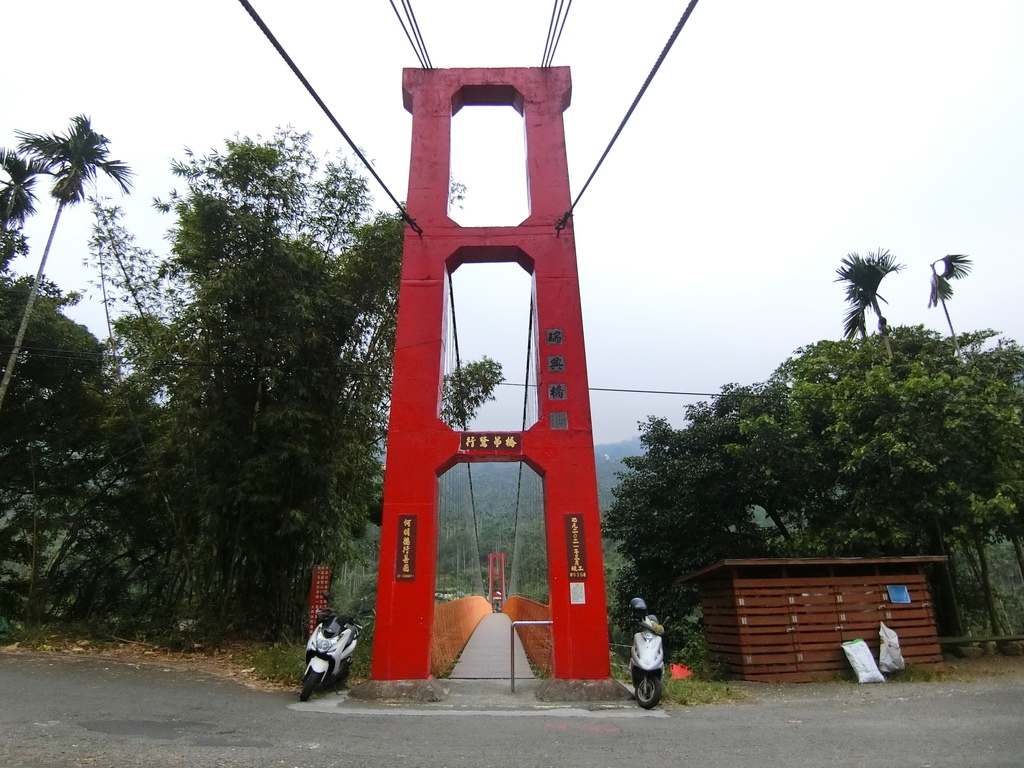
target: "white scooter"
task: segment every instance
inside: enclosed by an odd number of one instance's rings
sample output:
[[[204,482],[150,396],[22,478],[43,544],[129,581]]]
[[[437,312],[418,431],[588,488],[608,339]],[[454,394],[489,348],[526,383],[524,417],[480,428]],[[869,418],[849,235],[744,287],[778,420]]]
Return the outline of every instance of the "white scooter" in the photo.
[[[314,690],[332,687],[336,688],[345,683],[352,664],[353,656],[362,627],[351,618],[336,614],[332,609],[321,609],[317,616],[317,623],[307,643],[306,650],[306,667],[302,680],[301,702],[308,701]]]
[[[634,634],[629,667],[636,700],[640,707],[650,709],[658,704],[662,695],[662,681],[664,669],[664,653],[662,637],[664,630],[655,615],[649,614],[646,603],[640,598],[635,598],[630,601],[630,608],[634,617],[640,621],[641,631]]]

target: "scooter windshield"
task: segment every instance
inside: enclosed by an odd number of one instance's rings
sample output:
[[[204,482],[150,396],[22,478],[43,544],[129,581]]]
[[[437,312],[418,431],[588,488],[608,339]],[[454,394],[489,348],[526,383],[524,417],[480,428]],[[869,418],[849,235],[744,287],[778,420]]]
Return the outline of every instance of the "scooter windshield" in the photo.
[[[337,616],[329,622],[324,625],[322,629],[322,633],[325,637],[332,638],[337,636],[341,633],[343,628]]]

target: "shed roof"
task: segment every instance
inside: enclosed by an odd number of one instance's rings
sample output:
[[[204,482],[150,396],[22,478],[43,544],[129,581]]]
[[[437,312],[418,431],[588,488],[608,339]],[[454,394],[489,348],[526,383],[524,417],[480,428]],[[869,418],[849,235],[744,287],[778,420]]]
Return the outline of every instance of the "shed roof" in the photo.
[[[726,559],[685,575],[677,579],[677,583],[706,580],[719,575],[721,571],[735,569],[768,567],[773,566],[836,566],[895,565],[899,564],[918,565],[945,562],[948,558],[944,556],[907,556],[905,557],[889,557],[867,558],[850,557],[840,558],[774,558]]]

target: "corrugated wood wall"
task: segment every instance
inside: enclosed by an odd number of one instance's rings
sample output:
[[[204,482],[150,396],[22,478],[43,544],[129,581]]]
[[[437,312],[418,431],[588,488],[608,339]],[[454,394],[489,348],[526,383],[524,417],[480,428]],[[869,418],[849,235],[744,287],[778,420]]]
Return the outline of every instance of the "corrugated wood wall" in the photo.
[[[877,660],[881,621],[897,633],[903,655],[908,664],[929,664],[943,662],[926,576],[917,574],[783,578],[736,578],[702,582],[700,586],[709,660],[723,664],[730,674],[745,680],[807,683],[822,673],[850,668],[840,643],[859,638],[866,640]],[[887,586],[891,584],[906,585],[912,602],[908,604],[890,603]]]

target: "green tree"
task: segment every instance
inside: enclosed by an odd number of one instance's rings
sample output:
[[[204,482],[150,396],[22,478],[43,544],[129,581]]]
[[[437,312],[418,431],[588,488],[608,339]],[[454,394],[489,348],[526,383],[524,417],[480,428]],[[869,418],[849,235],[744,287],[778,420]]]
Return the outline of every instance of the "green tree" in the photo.
[[[110,178],[126,193],[130,188],[132,172],[123,162],[109,158],[109,139],[93,130],[89,117],[78,116],[72,119],[68,134],[32,134],[18,131],[19,149],[38,162],[45,164],[54,179],[51,194],[57,202],[56,212],[37,272],[27,299],[21,321],[0,385],[0,407],[2,407],[24,340],[32,310],[42,282],[46,263],[61,214],[65,207],[76,204],[84,199],[86,187],[93,185],[99,172]]]
[[[627,561],[615,586],[620,604],[635,591],[673,615],[683,615],[696,602],[673,585],[678,576],[718,560],[772,554],[790,556],[891,556],[929,554],[948,556],[949,568],[935,568],[931,579],[941,631],[962,635],[961,617],[972,613],[958,602],[970,577],[976,579],[978,602],[991,632],[1004,629],[989,556],[992,545],[1020,534],[1024,499],[1024,395],[1019,384],[1024,368],[1024,350],[989,331],[961,334],[966,364],[940,334],[920,327],[894,327],[891,336],[893,358],[877,346],[845,341],[822,341],[805,348],[781,365],[767,383],[750,387],[727,386],[715,401],[689,407],[686,427],[675,430],[656,418],[643,427],[644,456],[629,459],[605,523]],[[964,562],[971,572],[957,572]]]
[[[478,361],[470,361],[459,366],[445,377],[441,417],[443,421],[454,429],[466,430],[482,405],[495,399],[493,391],[503,380],[502,365],[485,356]]]
[[[150,447],[159,461],[158,483],[170,498],[166,507],[188,584],[182,612],[208,634],[227,627],[252,628],[252,617],[259,617],[258,629],[272,636],[300,626],[309,571],[316,562],[334,562],[365,526],[380,492],[403,223],[393,215],[369,218],[367,189],[345,162],[321,165],[310,151],[308,136],[282,130],[266,142],[244,138],[228,141],[225,150],[200,157],[190,153],[173,168],[187,187],[164,206],[175,215],[171,256],[151,264],[143,253],[132,253],[112,281],[116,301],[139,306],[134,317],[115,320],[129,364],[126,382],[148,387],[163,411],[160,437]]]
[[[630,598],[640,595],[662,614],[682,619],[698,605],[695,591],[680,588],[675,582],[681,576],[724,558],[764,556],[776,550],[774,539],[783,535],[758,506],[764,496],[756,486],[760,479],[742,475],[741,460],[731,448],[740,440],[741,414],[758,399],[756,388],[729,386],[713,402],[692,404],[686,408],[687,427],[675,430],[663,419],[651,417],[642,427],[640,441],[645,450],[642,456],[624,458],[626,467],[604,521],[604,533],[615,540],[626,562],[614,586],[618,605],[625,606]],[[629,617],[620,616],[623,630],[628,628]]]
[[[0,585],[0,614],[22,616],[31,622],[59,620],[98,620],[130,633],[150,615],[167,616],[174,601],[175,554],[157,487],[152,489],[144,435],[152,441],[152,413],[159,413],[148,392],[133,386],[116,387],[106,374],[108,357],[92,334],[62,314],[78,300],[44,280],[26,333],[19,376],[12,380],[0,449]],[[30,277],[16,279],[5,272],[0,279],[0,334],[13,335],[31,286]]]
[[[854,252],[849,254],[842,260],[840,268],[836,271],[838,276],[836,280],[845,284],[846,300],[849,306],[844,322],[844,338],[853,339],[859,334],[862,338],[866,338],[866,314],[869,309],[874,312],[878,320],[878,330],[883,339],[888,356],[892,357],[889,335],[888,324],[881,311],[879,301],[886,301],[878,293],[881,281],[890,273],[898,272],[902,268],[888,250],[880,250],[863,257]]]
[[[76,296],[65,296],[49,282],[42,283],[38,306],[26,333],[26,351],[21,374],[8,393],[12,407],[0,432],[0,613],[20,615],[34,624],[52,613],[53,604],[68,597],[60,589],[65,565],[74,548],[82,542],[90,515],[95,515],[99,494],[95,472],[108,459],[102,433],[103,395],[107,389],[103,373],[101,346],[87,330],[64,316],[62,310],[78,301]],[[27,278],[15,279],[6,272],[0,274],[0,333],[12,335],[31,285]]]
[[[26,219],[35,212],[36,197],[34,187],[38,175],[47,172],[47,166],[39,160],[21,155],[11,150],[0,148],[0,172],[7,178],[0,178],[0,270],[6,270],[8,264],[14,256],[27,253],[27,244],[21,230]]]
[[[928,307],[942,306],[953,341],[959,356],[961,351],[951,320],[946,303],[953,295],[951,280],[958,280],[969,274],[973,262],[965,255],[948,255],[930,264],[932,275]],[[943,268],[941,274],[936,270],[936,264],[943,263]]]
[[[1024,364],[1019,347],[1008,340],[988,348],[991,331],[962,335],[971,362],[965,368],[939,334],[919,327],[893,329],[894,359],[883,358],[875,349],[843,342],[824,341],[806,348],[779,368],[772,380],[791,391],[789,407],[771,418],[763,415],[742,425],[751,454],[750,464],[787,478],[796,492],[783,516],[795,536],[797,554],[868,556],[927,554],[952,555],[955,548],[971,548],[984,561],[984,548],[1010,519],[1012,504],[1020,497],[1024,438],[1020,414],[1022,402],[1014,383]],[[946,630],[957,633],[956,574],[945,572],[933,579]],[[995,614],[992,594],[987,594],[990,616]]]

